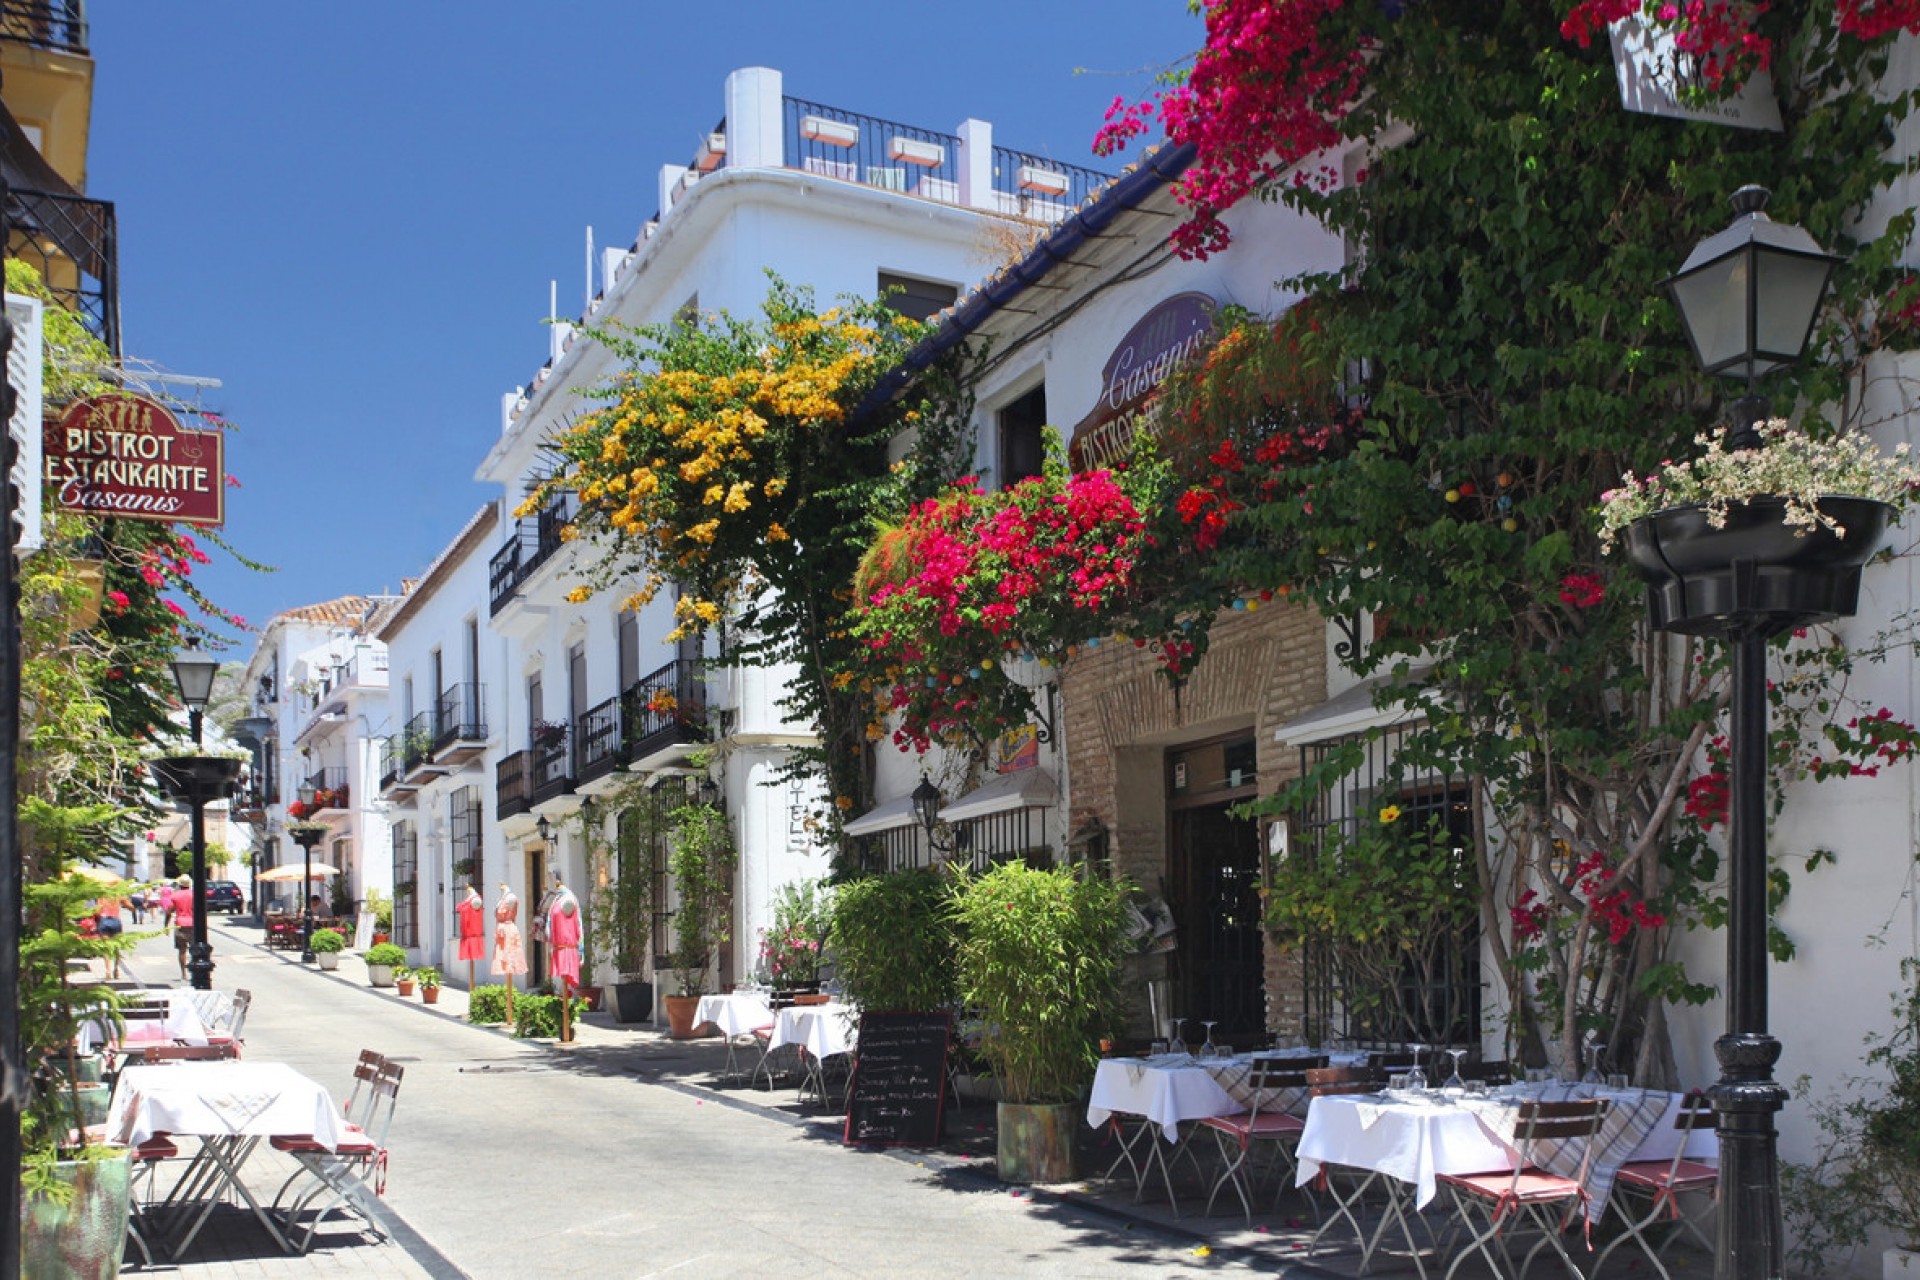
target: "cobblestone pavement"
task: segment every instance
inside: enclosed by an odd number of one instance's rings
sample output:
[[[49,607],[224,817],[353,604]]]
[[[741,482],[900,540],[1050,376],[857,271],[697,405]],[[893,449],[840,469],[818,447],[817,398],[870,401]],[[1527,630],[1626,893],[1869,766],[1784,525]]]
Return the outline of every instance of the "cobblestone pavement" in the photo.
[[[220,1208],[183,1259],[140,1269],[151,1274],[224,1280],[289,1277],[766,1276],[929,1277],[1265,1274],[1307,1278],[1356,1274],[1357,1253],[1328,1250],[1305,1262],[1306,1210],[1290,1197],[1282,1215],[1199,1214],[1195,1188],[1186,1189],[1184,1217],[1098,1181],[1016,1194],[990,1177],[993,1107],[974,1103],[950,1113],[951,1142],[939,1152],[853,1150],[840,1144],[840,1117],[799,1105],[795,1091],[724,1085],[725,1045],[717,1040],[681,1042],[589,1014],[571,1045],[524,1041],[464,1023],[465,992],[446,986],[437,1007],[370,988],[355,956],[327,975],[259,945],[260,933],[242,922],[215,923],[216,987],[253,991],[246,1056],[292,1064],[343,1098],[358,1051],[372,1047],[406,1067],[392,1138],[384,1242],[339,1217],[320,1227],[311,1254],[289,1259],[243,1208]],[[292,1164],[263,1146],[247,1167],[247,1185],[270,1196]],[[134,960],[139,975],[156,981],[175,977],[171,953],[159,939],[143,942]],[[1102,1134],[1088,1129],[1082,1168],[1102,1171],[1113,1157]],[[1375,1257],[1372,1276],[1415,1276],[1410,1256]],[[1710,1275],[1711,1262],[1690,1254],[1674,1280]],[[1652,1274],[1617,1262],[1608,1274]]]

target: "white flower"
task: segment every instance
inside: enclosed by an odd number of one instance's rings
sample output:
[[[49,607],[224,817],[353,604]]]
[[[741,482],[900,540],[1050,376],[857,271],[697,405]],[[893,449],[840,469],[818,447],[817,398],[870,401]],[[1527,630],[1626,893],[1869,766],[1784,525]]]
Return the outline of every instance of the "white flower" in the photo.
[[[1782,418],[1760,425],[1760,447],[1728,451],[1718,434],[1697,437],[1706,453],[1689,461],[1664,463],[1658,472],[1644,479],[1625,473],[1619,486],[1602,494],[1600,539],[1603,551],[1610,551],[1620,531],[1637,520],[1667,508],[1689,505],[1705,506],[1711,526],[1724,527],[1729,507],[1765,497],[1786,500],[1786,522],[1802,532],[1822,525],[1840,534],[1845,530],[1816,504],[1822,497],[1851,496],[1886,502],[1900,509],[1912,504],[1920,490],[1920,471],[1909,462],[1909,445],[1902,443],[1890,455],[1881,453],[1871,440],[1856,432],[1820,441],[1790,427]]]

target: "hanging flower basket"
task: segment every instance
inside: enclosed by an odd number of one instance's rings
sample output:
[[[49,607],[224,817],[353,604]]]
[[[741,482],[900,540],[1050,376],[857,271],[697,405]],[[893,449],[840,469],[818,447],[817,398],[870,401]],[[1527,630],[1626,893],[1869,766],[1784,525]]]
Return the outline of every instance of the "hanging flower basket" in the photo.
[[[1657,629],[1694,635],[1722,635],[1758,631],[1768,635],[1827,619],[1852,616],[1857,605],[1861,568],[1877,549],[1895,509],[1890,504],[1866,498],[1827,495],[1817,500],[1818,510],[1833,521],[1809,526],[1789,524],[1786,499],[1758,498],[1729,506],[1718,528],[1704,505],[1683,505],[1657,511],[1624,527],[1621,538],[1629,559],[1647,585],[1651,618]]]
[[[148,760],[147,765],[156,784],[168,798],[186,805],[213,803],[228,798],[244,767],[244,762],[237,758],[213,756],[174,756]]]

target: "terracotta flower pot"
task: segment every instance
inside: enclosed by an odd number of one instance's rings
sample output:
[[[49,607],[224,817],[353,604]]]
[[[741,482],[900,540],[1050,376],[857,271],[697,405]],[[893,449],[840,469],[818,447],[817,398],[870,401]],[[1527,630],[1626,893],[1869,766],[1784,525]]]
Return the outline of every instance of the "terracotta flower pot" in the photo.
[[[431,1005],[437,1003],[440,992],[440,986],[421,987],[421,998],[423,1003]]]
[[[396,994],[404,998],[412,996],[415,984],[412,979],[395,979]]]
[[[663,1000],[668,1017],[670,1032],[673,1039],[688,1039],[697,1037],[694,1021],[700,996],[689,996],[667,995]]]

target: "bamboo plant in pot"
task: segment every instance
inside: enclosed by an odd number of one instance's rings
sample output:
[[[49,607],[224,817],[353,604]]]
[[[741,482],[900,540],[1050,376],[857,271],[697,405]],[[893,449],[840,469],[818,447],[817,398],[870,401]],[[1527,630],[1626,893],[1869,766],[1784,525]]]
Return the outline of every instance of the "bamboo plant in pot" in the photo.
[[[1043,871],[1016,861],[977,874],[961,873],[952,911],[959,929],[959,985],[962,1002],[979,1012],[985,1028],[980,1051],[999,1081],[998,1174],[1003,1182],[1053,1183],[1073,1179],[1078,1107],[1098,1063],[1100,1039],[1110,1034],[1119,1014],[1118,980],[1126,947],[1124,887],[1075,867]]]
[[[594,864],[586,934],[592,956],[612,968],[613,981],[606,989],[606,1002],[618,1023],[642,1023],[652,1018],[654,989],[646,971],[653,921],[653,891],[658,841],[664,829],[664,812],[653,793],[637,785],[613,795],[605,802],[613,817],[613,839],[610,845],[600,840],[597,825],[588,829],[588,842]]]
[[[664,998],[674,1038],[689,1038],[694,1032],[693,1020],[699,996],[707,990],[715,949],[730,942],[729,895],[737,856],[727,815],[715,803],[690,799],[667,814],[672,844],[667,866],[679,905],[672,914],[673,942],[668,961],[677,976],[678,993]]]

